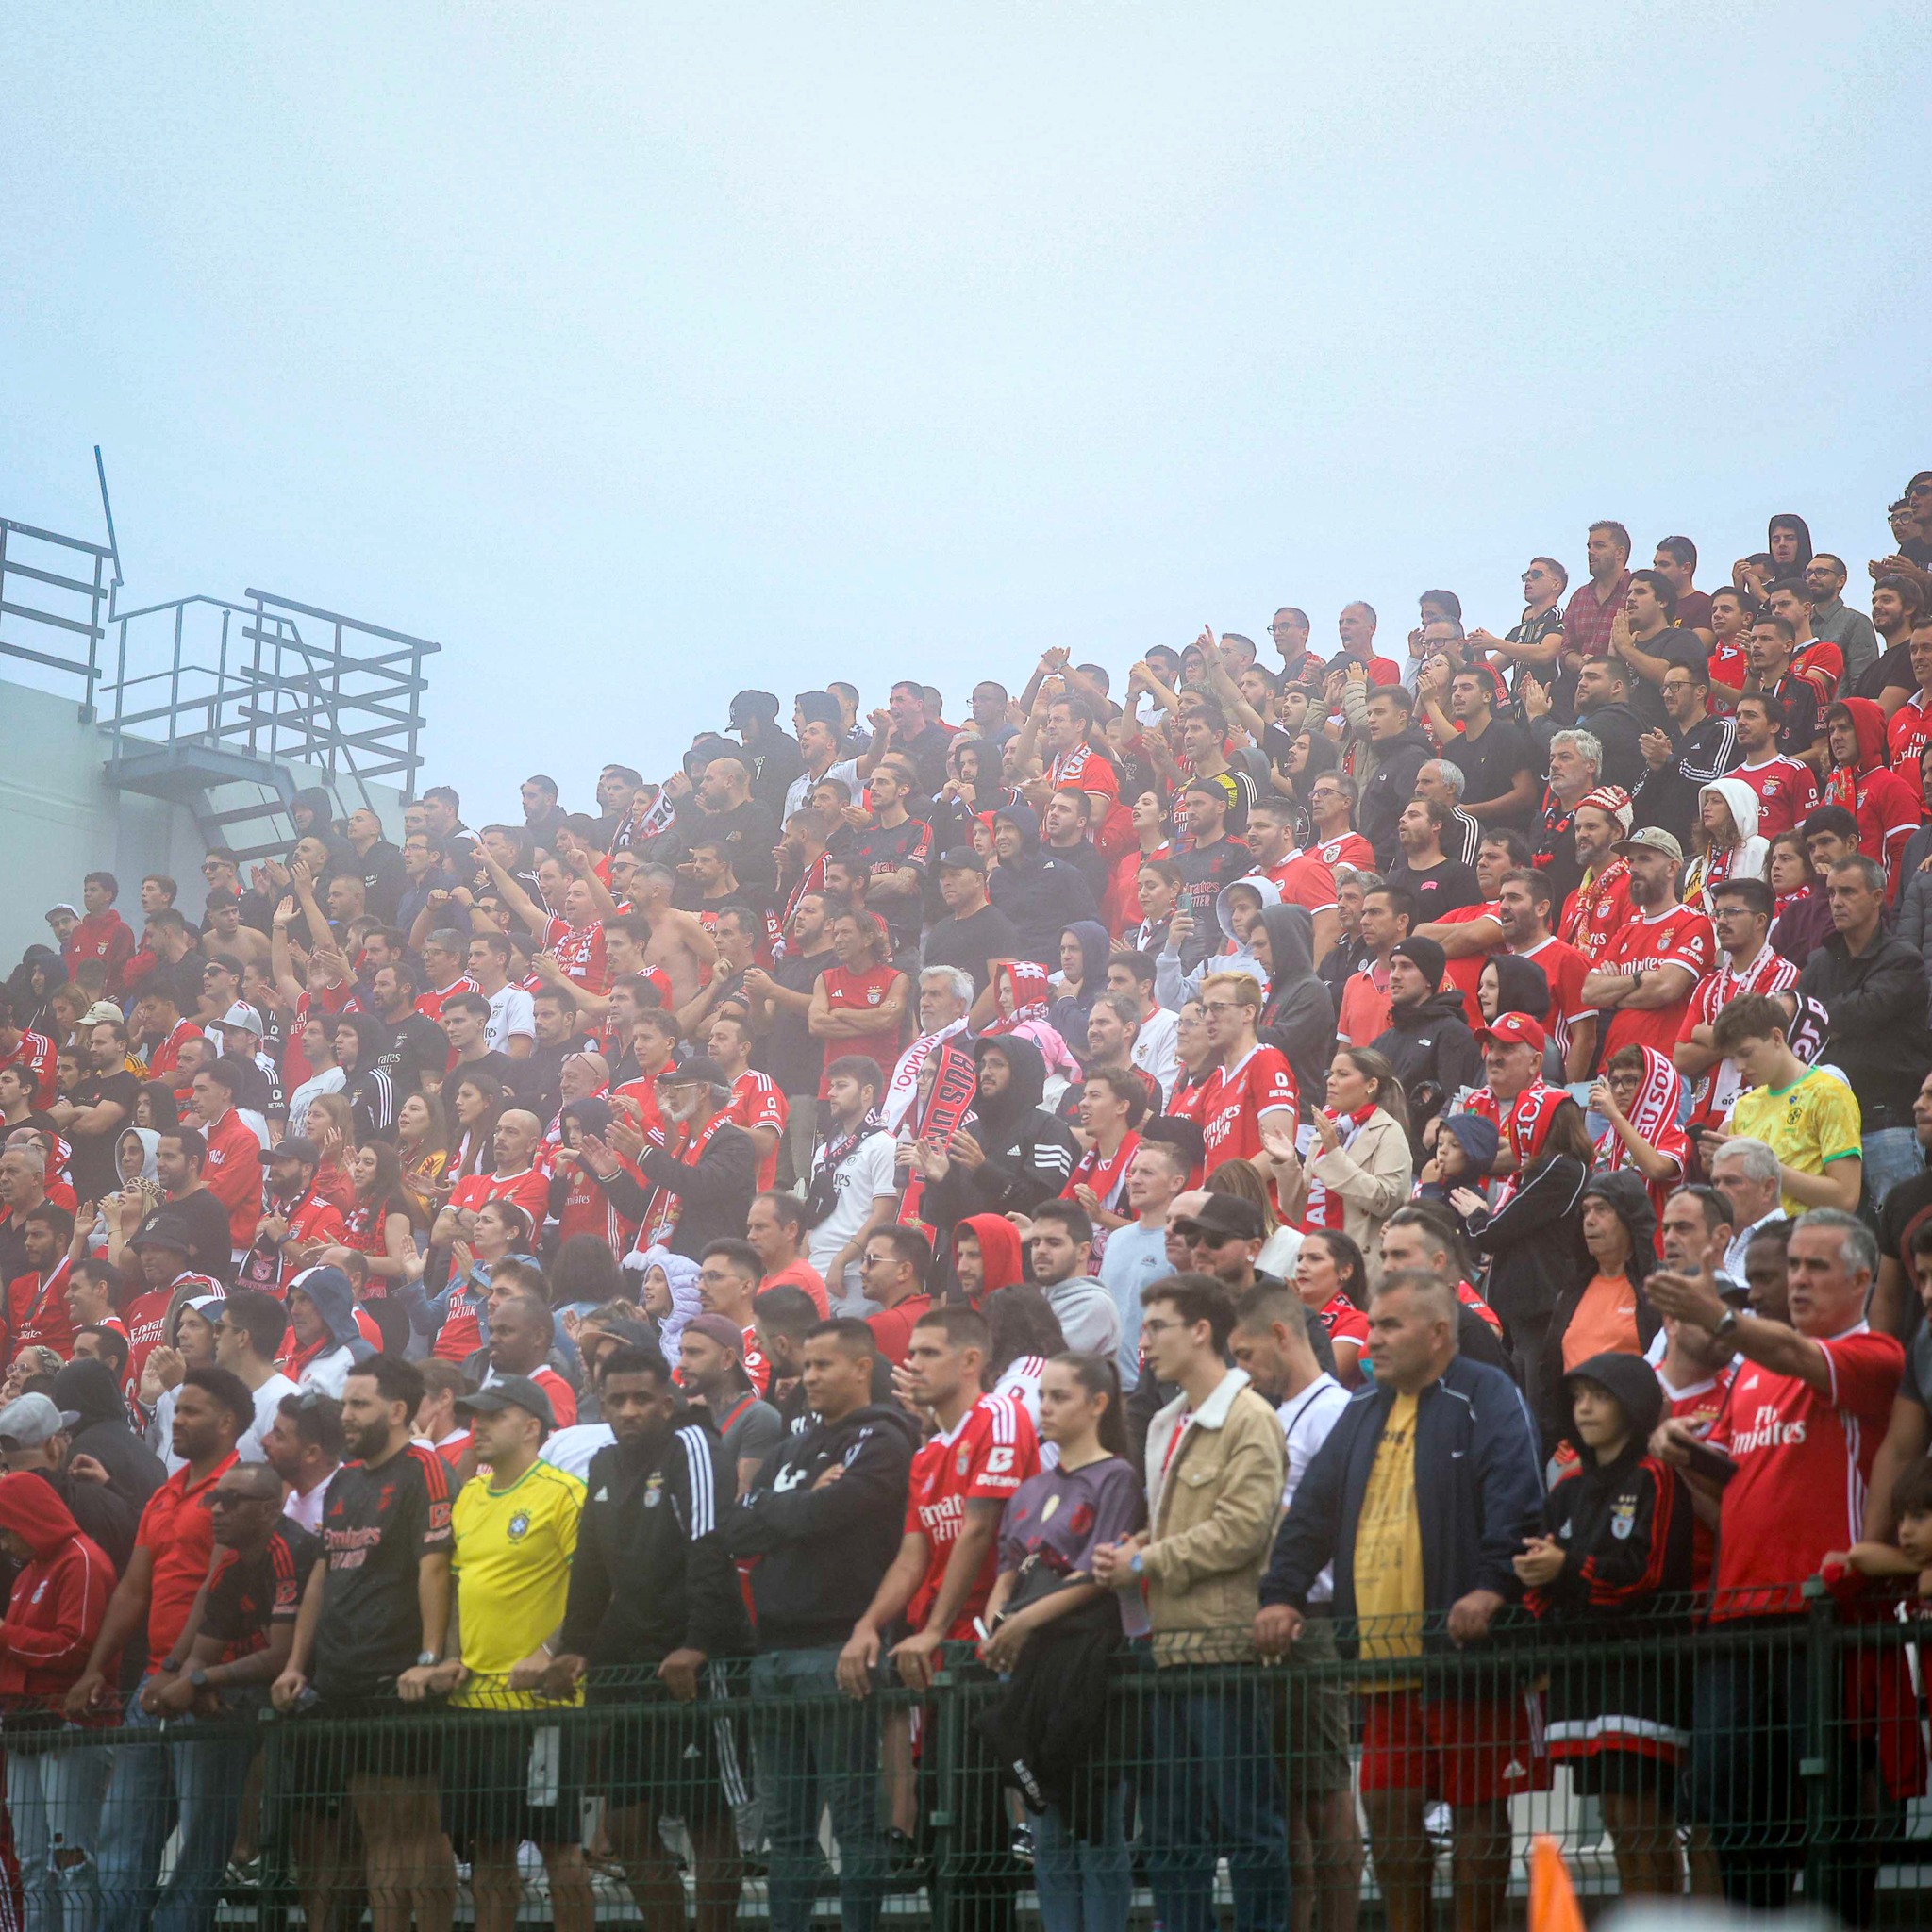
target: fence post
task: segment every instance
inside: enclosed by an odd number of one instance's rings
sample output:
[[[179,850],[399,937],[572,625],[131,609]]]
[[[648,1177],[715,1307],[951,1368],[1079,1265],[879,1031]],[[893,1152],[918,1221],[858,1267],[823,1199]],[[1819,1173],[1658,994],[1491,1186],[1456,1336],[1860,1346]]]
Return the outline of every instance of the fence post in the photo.
[[[935,1803],[926,1820],[931,1831],[931,1849],[927,1879],[930,1920],[936,1932],[941,1932],[952,1924],[953,1898],[958,1886],[962,1793],[960,1787],[961,1758],[965,1747],[964,1722],[965,1687],[960,1672],[948,1666],[936,1674],[930,1705],[938,1774],[935,1783]]]
[[[1806,1646],[1806,1718],[1799,1767],[1805,1793],[1806,1835],[1805,1887],[1807,1906],[1815,1910],[1826,1910],[1834,1890],[1834,1861],[1842,1862],[1848,1840],[1855,1837],[1859,1806],[1857,1790],[1842,1789],[1848,1755],[1838,1747],[1841,1733],[1841,1702],[1844,1672],[1835,1602],[1821,1579],[1813,1577],[1801,1586],[1807,1602]]]

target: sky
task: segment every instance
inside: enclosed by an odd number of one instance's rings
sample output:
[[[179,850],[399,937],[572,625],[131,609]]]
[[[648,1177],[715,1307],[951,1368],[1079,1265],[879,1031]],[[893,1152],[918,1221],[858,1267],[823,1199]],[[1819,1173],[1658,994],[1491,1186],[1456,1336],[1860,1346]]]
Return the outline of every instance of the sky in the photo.
[[[1932,16],[1921,6],[1361,4],[1336,9],[1224,5],[224,7],[14,9],[0,67],[0,162],[9,271],[0,278],[0,516],[102,538],[91,445],[104,445],[129,601],[259,588],[434,639],[425,782],[456,782],[470,818],[516,815],[516,782],[544,769],[578,807],[606,761],[660,776],[744,686],[791,694],[845,675],[874,704],[913,670],[960,716],[977,676],[1020,685],[1050,644],[1113,668],[1209,625],[1259,638],[1278,603],[1305,606],[1325,648],[1341,604],[1366,596],[1398,645],[1424,588],[1457,589],[1472,625],[1513,623],[1523,562],[1549,551],[1580,575],[1590,520],[1699,541],[1707,588],[1790,509],[1855,571],[1890,548],[1884,507],[1932,453],[1921,127]]]

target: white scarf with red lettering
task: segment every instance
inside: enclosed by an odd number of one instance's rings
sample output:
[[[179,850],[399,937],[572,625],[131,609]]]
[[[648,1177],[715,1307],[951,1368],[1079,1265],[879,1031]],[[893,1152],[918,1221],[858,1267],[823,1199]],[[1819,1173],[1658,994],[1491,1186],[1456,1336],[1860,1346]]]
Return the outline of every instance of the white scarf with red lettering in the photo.
[[[1343,1230],[1345,1208],[1343,1198],[1312,1174],[1311,1162],[1324,1148],[1312,1123],[1297,1130],[1298,1148],[1307,1174],[1308,1191],[1301,1224],[1304,1232],[1323,1229],[1340,1231]],[[1341,1146],[1347,1148],[1377,1109],[1373,1102],[1347,1115],[1338,1115],[1331,1109],[1324,1108],[1324,1116],[1336,1126]]]

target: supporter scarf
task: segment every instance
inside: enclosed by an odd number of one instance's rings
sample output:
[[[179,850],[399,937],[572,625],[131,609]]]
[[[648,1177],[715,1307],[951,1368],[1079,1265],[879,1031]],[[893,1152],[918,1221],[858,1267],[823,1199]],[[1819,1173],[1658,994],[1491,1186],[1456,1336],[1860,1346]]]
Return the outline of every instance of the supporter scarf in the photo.
[[[1024,1023],[1047,1021],[1049,1012],[1049,982],[1045,968],[1034,961],[1007,959],[991,962],[997,994],[1002,978],[1008,983],[1014,1007],[1010,1017],[1001,1009],[986,1031],[991,1036],[1016,1031]]]
[[[640,1244],[644,1246],[668,1245],[681,1212],[682,1197],[660,1184],[651,1201],[646,1222],[638,1238]],[[723,1125],[732,1124],[724,1111],[716,1114],[692,1135],[687,1130],[683,1144],[676,1149],[675,1158],[686,1166],[696,1166],[710,1140]]]
[[[953,1045],[943,1034],[933,1037],[939,1055],[935,1076],[924,1107],[913,1127],[918,1139],[932,1137],[948,1140],[967,1117],[976,1093],[977,1066],[973,1055],[962,1046]],[[897,1219],[901,1224],[917,1224],[934,1232],[920,1213],[925,1178],[915,1170],[909,1175]]]
[[[1568,916],[1563,919],[1559,937],[1593,961],[1608,942],[1628,906],[1629,866],[1624,858],[1615,856],[1607,866],[1578,887],[1571,899]]]
[[[1569,1096],[1566,1090],[1549,1086],[1539,1076],[1504,1109],[1486,1087],[1472,1098],[1471,1109],[1495,1121],[1506,1144],[1517,1155],[1517,1169],[1506,1176],[1496,1203],[1498,1208],[1513,1197],[1521,1184],[1523,1172],[1538,1158],[1550,1128],[1557,1107]]]
[[[967,1021],[962,1017],[933,1033],[921,1036],[900,1058],[892,1074],[881,1110],[883,1125],[895,1133],[916,1101],[919,1074],[934,1051],[966,1028]]]
[[[1128,1165],[1141,1140],[1140,1133],[1130,1130],[1123,1136],[1120,1145],[1112,1157],[1104,1156],[1097,1145],[1083,1155],[1074,1171],[1064,1193],[1064,1198],[1073,1198],[1075,1187],[1090,1187],[1102,1206],[1111,1211],[1120,1211],[1119,1201],[1124,1186]]]
[[[1344,1204],[1341,1196],[1314,1175],[1310,1163],[1324,1148],[1312,1123],[1298,1129],[1297,1138],[1309,1189],[1301,1224],[1305,1232],[1322,1229],[1340,1231],[1344,1229]],[[1341,1145],[1346,1149],[1377,1109],[1373,1102],[1346,1115],[1338,1115],[1331,1109],[1324,1108],[1324,1116],[1336,1125]]]
[[[640,846],[668,831],[675,821],[675,805],[662,787],[642,821],[628,834],[627,844]]]
[[[811,893],[823,893],[825,889],[827,853],[821,855],[805,868],[798,882],[789,894],[779,924],[779,934],[770,939],[770,950],[774,962],[786,957],[788,942],[783,935],[788,932],[798,903],[802,897]]]
[[[1675,1177],[1662,1182],[1646,1180],[1660,1224],[1663,1207],[1673,1190],[1683,1181],[1688,1172],[1689,1143],[1678,1118],[1685,1084],[1671,1063],[1657,1049],[1644,1045],[1645,1074],[1626,1119],[1652,1147],[1676,1163]],[[1607,1172],[1631,1165],[1630,1150],[1612,1125],[1593,1143],[1598,1164]]]

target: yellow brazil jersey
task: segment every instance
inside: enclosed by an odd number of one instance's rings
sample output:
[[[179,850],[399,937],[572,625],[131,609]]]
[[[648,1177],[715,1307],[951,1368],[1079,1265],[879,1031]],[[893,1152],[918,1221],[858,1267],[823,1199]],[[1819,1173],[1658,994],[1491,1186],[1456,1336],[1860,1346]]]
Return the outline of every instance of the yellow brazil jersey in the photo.
[[[1830,1162],[1861,1154],[1861,1110],[1855,1095],[1845,1082],[1822,1069],[1811,1068],[1784,1091],[1757,1087],[1738,1095],[1725,1125],[1729,1134],[1763,1140],[1785,1166],[1805,1174],[1823,1174]],[[1804,1211],[1804,1205],[1786,1193],[1782,1202],[1784,1213],[1794,1216]]]
[[[1363,1493],[1354,1553],[1354,1575],[1357,1615],[1362,1626],[1359,1653],[1364,1659],[1420,1656],[1424,1607],[1422,1540],[1415,1491],[1415,1449],[1419,1396],[1397,1394],[1385,1423]],[[1402,1680],[1361,1687],[1389,1690],[1407,1687]]]
[[[497,1707],[531,1707],[541,1702],[533,1692],[510,1693],[508,1681],[512,1667],[540,1649],[562,1623],[586,1486],[576,1477],[541,1459],[507,1488],[496,1489],[491,1476],[475,1475],[461,1491],[453,1508],[454,1557],[462,1659],[471,1674],[452,1702]]]

